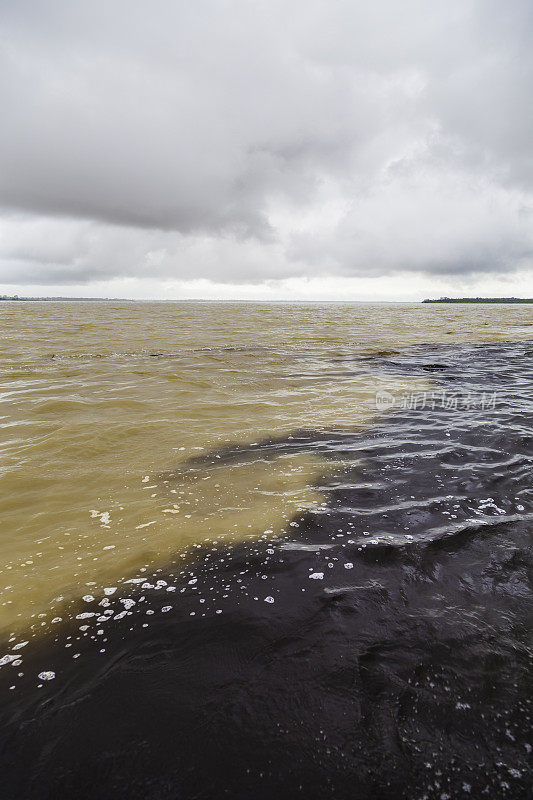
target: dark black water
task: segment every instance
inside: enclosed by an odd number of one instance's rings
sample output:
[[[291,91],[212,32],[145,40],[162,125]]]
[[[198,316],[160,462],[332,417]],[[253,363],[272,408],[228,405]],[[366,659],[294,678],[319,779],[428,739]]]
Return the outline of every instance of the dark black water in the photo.
[[[384,374],[432,375],[441,394],[400,400],[373,430],[364,435],[295,433],[287,441],[263,443],[265,457],[282,449],[315,449],[344,465],[329,483],[327,507],[294,520],[287,539],[197,550],[197,559],[163,569],[146,579],[149,586],[132,585],[132,610],[102,635],[103,647],[67,628],[26,655],[24,670],[30,676],[53,665],[57,677],[37,690],[34,677],[11,692],[2,684],[1,772],[2,798],[188,799],[388,798],[392,799],[530,798],[531,706],[531,655],[533,342],[418,348],[379,359],[374,366]],[[221,453],[224,458],[247,458],[244,450]],[[75,661],[65,642],[82,654]]]

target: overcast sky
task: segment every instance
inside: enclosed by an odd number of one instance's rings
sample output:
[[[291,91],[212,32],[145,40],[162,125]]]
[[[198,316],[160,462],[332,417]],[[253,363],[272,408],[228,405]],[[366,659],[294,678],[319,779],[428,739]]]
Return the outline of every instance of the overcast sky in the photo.
[[[182,0],[0,0],[0,293],[177,298],[181,297],[283,299],[415,299],[442,294],[533,295],[533,2],[525,0]]]

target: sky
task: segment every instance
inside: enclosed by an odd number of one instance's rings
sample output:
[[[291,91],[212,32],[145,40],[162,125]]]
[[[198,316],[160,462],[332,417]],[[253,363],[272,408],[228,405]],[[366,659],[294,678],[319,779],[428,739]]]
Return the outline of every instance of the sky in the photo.
[[[271,0],[0,0],[0,293],[173,299],[306,300],[420,300],[426,296],[533,296],[533,2],[526,0]]]

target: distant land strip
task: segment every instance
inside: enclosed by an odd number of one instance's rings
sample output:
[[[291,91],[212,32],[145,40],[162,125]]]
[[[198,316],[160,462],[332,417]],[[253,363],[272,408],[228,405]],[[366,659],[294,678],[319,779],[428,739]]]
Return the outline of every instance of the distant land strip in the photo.
[[[92,297],[64,297],[60,296],[50,297],[20,297],[16,295],[14,296],[0,295],[0,300],[17,301],[59,301],[94,302],[133,302],[135,301],[125,298],[114,298]]]
[[[482,297],[470,298],[466,297],[460,298],[455,298],[443,297],[438,299],[426,299],[421,302],[426,303],[533,303],[533,298],[517,298],[513,297],[509,298],[480,298]]]
[[[81,297],[55,296],[27,297],[0,295],[0,301],[13,301],[20,302],[43,301],[50,302],[54,301],[73,302],[140,302],[130,298]],[[422,303],[533,303],[533,298],[517,298],[513,297],[509,298],[454,298],[442,297],[437,299],[424,299]],[[199,298],[188,298],[184,299],[171,301],[169,302],[193,303],[191,302],[201,303],[218,302]],[[241,302],[248,302],[228,299],[223,301],[228,303]],[[272,301],[281,303],[292,301]],[[150,302],[158,302],[156,299]],[[336,302],[334,301],[323,301],[326,302]]]

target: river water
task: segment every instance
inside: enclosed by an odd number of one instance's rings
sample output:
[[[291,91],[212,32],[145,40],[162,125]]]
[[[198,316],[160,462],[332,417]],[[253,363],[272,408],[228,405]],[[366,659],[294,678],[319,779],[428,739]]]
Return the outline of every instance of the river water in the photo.
[[[1,603],[4,774],[10,797],[246,798],[527,796],[530,643],[527,611],[530,588],[533,338],[531,306],[452,305],[129,303],[2,302],[0,447]]]

